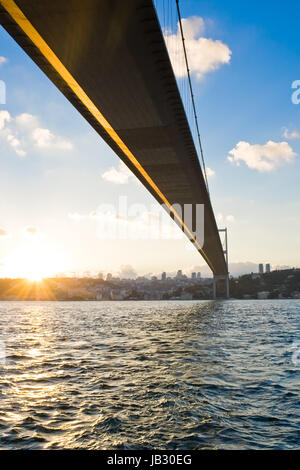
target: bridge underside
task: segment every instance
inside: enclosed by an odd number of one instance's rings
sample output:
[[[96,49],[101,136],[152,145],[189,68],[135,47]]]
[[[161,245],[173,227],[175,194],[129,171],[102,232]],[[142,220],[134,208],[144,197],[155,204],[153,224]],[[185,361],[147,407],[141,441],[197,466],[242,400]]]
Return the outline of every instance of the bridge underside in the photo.
[[[205,204],[204,245],[194,244],[214,273],[220,275],[228,274],[214,215],[195,148],[163,37],[152,0],[69,0],[65,3],[60,0],[45,0],[38,2],[30,0],[0,0],[0,21],[2,25],[108,144],[160,203],[171,204]],[[175,221],[183,226],[182,220],[175,214]],[[189,226],[186,230],[192,232],[193,227]]]

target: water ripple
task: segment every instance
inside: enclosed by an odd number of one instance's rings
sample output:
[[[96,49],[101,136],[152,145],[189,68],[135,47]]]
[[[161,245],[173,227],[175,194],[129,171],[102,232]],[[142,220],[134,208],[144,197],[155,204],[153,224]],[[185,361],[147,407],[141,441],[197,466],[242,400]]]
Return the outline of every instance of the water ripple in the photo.
[[[299,340],[300,301],[242,301],[212,302],[193,302],[0,302],[0,340],[6,344],[6,363],[0,366],[0,448],[5,449],[188,449],[299,449],[300,418],[299,411],[299,366],[292,365],[290,348],[293,341]]]

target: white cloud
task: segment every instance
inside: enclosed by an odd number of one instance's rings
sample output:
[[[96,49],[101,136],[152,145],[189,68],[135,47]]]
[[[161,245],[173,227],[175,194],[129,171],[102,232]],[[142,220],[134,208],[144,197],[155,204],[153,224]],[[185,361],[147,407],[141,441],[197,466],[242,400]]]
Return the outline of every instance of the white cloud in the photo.
[[[7,126],[7,123],[13,123],[13,120],[10,114],[7,110],[2,110],[4,111],[0,111],[0,129],[1,133],[0,135],[14,150],[20,157],[24,157],[26,154],[25,150],[22,147],[21,142],[17,136],[17,134]]]
[[[32,235],[34,235],[38,233],[38,229],[35,227],[30,227],[32,226],[28,227],[25,229],[26,233],[28,233]]]
[[[296,130],[290,131],[286,128],[283,128],[283,137],[287,139],[299,139],[300,137],[300,131]]]
[[[0,57],[0,65],[1,65],[7,62],[7,59],[5,57],[1,56]]]
[[[203,18],[198,16],[193,16],[191,17],[182,19],[182,24],[184,35],[186,40],[191,40],[200,35],[200,34],[204,34],[205,28],[205,24]],[[177,28],[179,25],[178,23]]]
[[[11,116],[8,111],[0,111],[0,127],[1,135],[15,151],[19,156],[24,157],[27,153],[25,149],[31,146],[37,147],[40,149],[53,149],[70,150],[74,147],[71,142],[53,134],[49,129],[40,127],[38,117],[28,113],[23,113],[13,118]],[[8,122],[10,126],[6,126]]]
[[[24,229],[24,233],[25,237],[30,239],[39,237],[39,239],[42,235],[42,234],[37,227],[33,226],[28,226]]]
[[[72,143],[52,133],[49,129],[40,127],[38,118],[30,113],[23,113],[14,118],[17,125],[28,132],[31,132],[31,136],[33,140],[35,145],[40,148],[57,148],[65,150],[71,150],[73,147]]]
[[[208,167],[206,169],[206,173],[208,178],[213,178],[215,175],[216,174],[215,171]]]
[[[106,171],[101,175],[103,179],[104,179],[115,184],[126,184],[128,183],[130,179],[134,177],[133,173],[129,170],[123,162],[120,162],[119,166],[116,168],[117,167],[112,167]]]
[[[230,223],[234,223],[235,221],[235,217],[232,215],[228,215],[224,216],[222,213],[218,213],[216,217],[216,220],[218,224],[225,223],[225,222]]]
[[[223,217],[222,213],[218,213],[216,216],[216,220],[219,224],[220,223],[223,221]]]
[[[15,120],[18,126],[23,127],[38,127],[38,121],[37,117],[31,114],[27,113],[23,113],[17,116],[16,116]]]
[[[33,131],[32,135],[35,142],[38,147],[47,147],[51,146],[51,142],[52,142],[54,137],[52,133],[51,133],[49,129],[37,128]]]
[[[26,156],[26,152],[22,149],[20,140],[12,134],[8,134],[7,136],[7,140],[9,144],[15,151],[18,155],[22,157]]]
[[[68,214],[68,218],[75,221],[83,221],[94,220],[103,216],[104,215],[100,213],[94,210],[95,211],[91,211],[90,214],[81,214],[77,212],[69,213]],[[104,214],[105,215],[110,215],[111,217],[111,214]]]
[[[8,235],[7,231],[2,228],[0,228],[0,236],[1,238],[5,238],[9,236]]]
[[[231,163],[239,166],[242,161],[250,168],[262,172],[269,172],[286,163],[292,162],[296,155],[296,154],[287,142],[277,142],[269,141],[264,145],[252,145],[248,142],[240,141],[236,145],[229,153],[230,154],[227,158]]]
[[[195,16],[182,19],[182,25],[185,38],[185,43],[187,51],[190,71],[196,75],[197,79],[201,79],[206,74],[218,69],[221,65],[229,63],[231,58],[231,51],[227,45],[218,40],[202,37],[199,36],[204,33],[204,20],[200,17]],[[172,64],[175,74],[179,79],[187,75],[185,63],[179,24],[177,24],[177,31],[175,35],[169,31],[165,31],[164,36]]]
[[[69,213],[68,216],[70,219],[77,221],[79,221],[85,218],[86,218],[86,216],[78,213],[76,212],[74,213]]]
[[[54,147],[59,148],[65,150],[70,150],[73,148],[72,143],[54,135],[49,129],[43,128],[37,127],[39,128],[34,129],[32,135],[35,145],[40,148],[49,148]]]

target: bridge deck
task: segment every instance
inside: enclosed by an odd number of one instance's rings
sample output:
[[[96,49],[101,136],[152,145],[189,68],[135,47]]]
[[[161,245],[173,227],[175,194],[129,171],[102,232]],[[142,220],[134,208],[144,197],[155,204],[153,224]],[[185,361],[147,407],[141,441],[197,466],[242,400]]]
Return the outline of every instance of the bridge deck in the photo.
[[[163,37],[153,4],[151,0],[69,0],[65,2],[58,0],[45,0],[38,2],[27,0],[0,0],[0,21],[3,26],[126,164],[160,203],[173,204],[205,204],[205,227],[203,248],[195,243],[196,247],[215,274],[227,274],[227,269],[218,231],[195,148]],[[181,224],[180,217],[175,213],[175,219]],[[191,232],[193,227],[187,227]]]

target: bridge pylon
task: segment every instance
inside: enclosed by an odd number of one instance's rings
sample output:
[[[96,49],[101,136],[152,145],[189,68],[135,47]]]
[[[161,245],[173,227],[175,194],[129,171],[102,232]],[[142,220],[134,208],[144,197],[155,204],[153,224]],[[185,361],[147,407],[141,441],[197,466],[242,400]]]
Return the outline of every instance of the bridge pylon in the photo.
[[[225,287],[224,289],[225,293],[225,297],[227,300],[230,296],[229,281],[228,250],[228,249],[228,248],[227,228],[222,229],[218,229],[219,232],[224,232],[225,234],[225,241],[224,239],[225,246],[223,251],[225,256],[226,263],[227,269],[227,274],[225,275],[220,275],[214,274],[213,279],[213,299],[216,300],[217,298],[217,289],[218,281],[224,281]]]
[[[213,298],[215,301],[218,297],[218,289],[217,289],[219,280],[220,281],[224,281],[224,295],[220,298],[224,298],[228,299],[230,295],[229,288],[229,274],[225,275],[214,275],[213,278]]]

